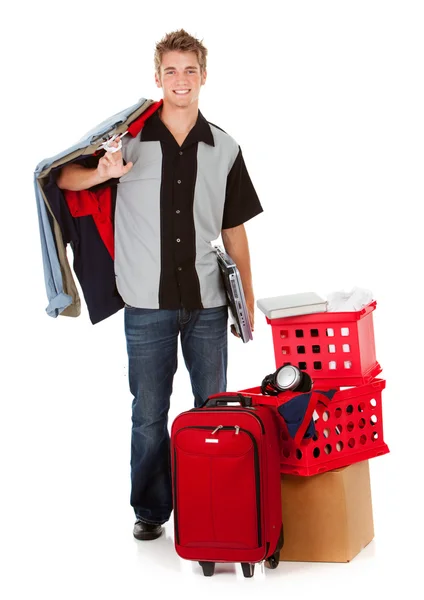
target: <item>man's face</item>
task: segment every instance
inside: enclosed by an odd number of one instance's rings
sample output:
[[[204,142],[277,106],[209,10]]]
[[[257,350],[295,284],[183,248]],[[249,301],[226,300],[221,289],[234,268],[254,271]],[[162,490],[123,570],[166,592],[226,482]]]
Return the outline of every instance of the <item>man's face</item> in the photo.
[[[201,86],[206,82],[206,71],[201,72],[196,53],[192,52],[170,51],[163,54],[160,70],[160,75],[155,74],[155,80],[158,87],[163,89],[163,95],[164,99],[174,106],[182,108],[187,107],[198,100]]]

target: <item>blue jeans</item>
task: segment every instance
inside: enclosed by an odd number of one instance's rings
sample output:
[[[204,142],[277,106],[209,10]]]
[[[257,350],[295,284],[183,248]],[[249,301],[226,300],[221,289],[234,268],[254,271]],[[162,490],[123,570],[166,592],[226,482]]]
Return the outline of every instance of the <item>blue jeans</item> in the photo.
[[[174,375],[177,369],[178,335],[181,334],[182,353],[190,376],[195,406],[199,406],[212,394],[226,391],[227,353],[227,332],[228,306],[190,311],[185,310],[143,309],[125,306],[125,331],[129,363],[129,386],[133,397],[132,412],[131,465],[131,504],[137,518],[149,523],[163,524],[169,519],[172,509],[171,469],[170,462],[170,440],[168,428],[168,415]]]

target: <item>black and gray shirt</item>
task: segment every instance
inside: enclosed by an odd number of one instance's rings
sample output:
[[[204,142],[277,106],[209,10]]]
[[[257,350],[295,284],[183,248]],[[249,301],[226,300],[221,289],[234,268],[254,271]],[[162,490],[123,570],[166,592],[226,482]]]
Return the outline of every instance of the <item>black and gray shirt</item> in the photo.
[[[123,137],[123,159],[134,163],[132,169],[118,181],[115,218],[115,272],[118,291],[128,305],[141,308],[188,309],[210,308],[226,304],[226,297],[212,244],[219,236],[222,229],[236,227],[263,211],[246,168],[240,148],[233,138],[216,126],[207,122],[200,112],[196,122],[181,147],[155,112],[147,121],[140,135],[133,138]]]

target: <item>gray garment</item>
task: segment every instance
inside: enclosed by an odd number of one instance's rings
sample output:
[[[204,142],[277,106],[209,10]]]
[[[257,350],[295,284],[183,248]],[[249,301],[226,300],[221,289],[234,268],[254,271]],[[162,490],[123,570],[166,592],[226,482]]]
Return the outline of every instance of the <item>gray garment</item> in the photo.
[[[161,272],[161,203],[162,151],[160,141],[140,141],[139,136],[129,139],[128,135],[123,141],[123,156],[126,162],[134,162],[133,168],[121,178],[117,188],[117,198],[115,218],[115,272],[118,291],[127,305],[142,308],[159,308],[159,291]],[[196,250],[195,267],[199,282],[202,304],[205,309],[225,305],[227,300],[212,242],[218,238],[221,232],[226,194],[227,177],[239,152],[239,146],[233,138],[210,123],[215,146],[199,141],[197,149],[197,173],[195,186],[193,210],[196,236]]]

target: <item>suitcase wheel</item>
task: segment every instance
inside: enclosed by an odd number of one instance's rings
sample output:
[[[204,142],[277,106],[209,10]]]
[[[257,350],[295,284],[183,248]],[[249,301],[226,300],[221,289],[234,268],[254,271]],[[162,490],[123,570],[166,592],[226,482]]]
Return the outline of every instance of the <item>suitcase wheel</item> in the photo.
[[[243,573],[244,577],[249,578],[253,576],[254,572],[255,565],[250,563],[241,563]]]
[[[280,560],[280,552],[284,545],[284,530],[282,525],[280,532],[280,535],[275,552],[269,557],[266,559],[265,566],[270,569],[274,569],[278,567]]]
[[[278,567],[279,563],[279,551],[267,558],[266,565],[269,569],[274,569]]]
[[[204,576],[208,576],[209,577],[213,575],[214,573],[215,567],[215,563],[213,562],[206,562],[202,561],[198,563],[202,568]]]

